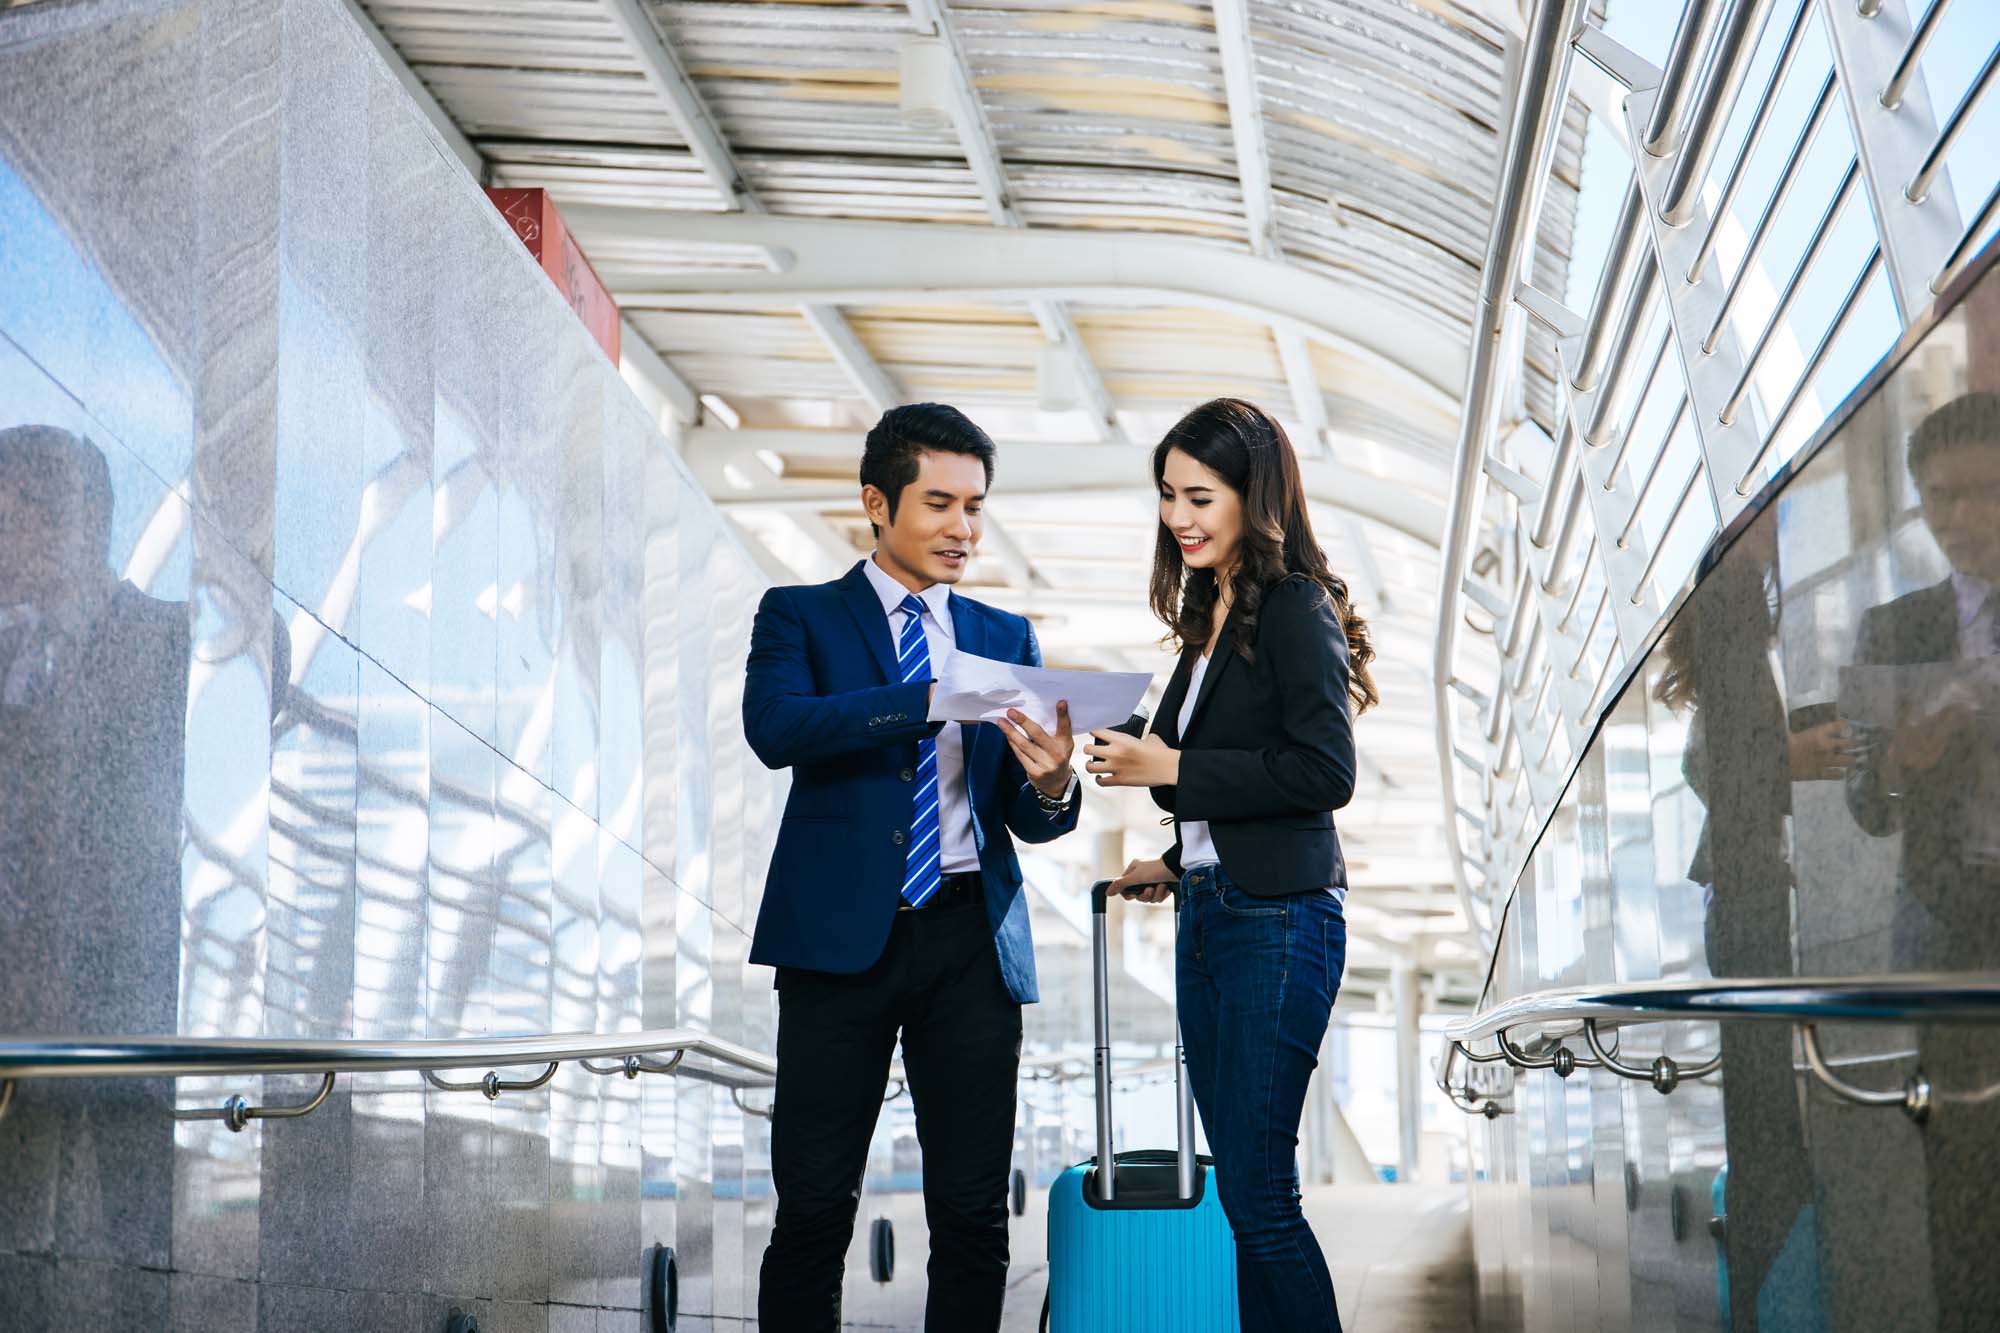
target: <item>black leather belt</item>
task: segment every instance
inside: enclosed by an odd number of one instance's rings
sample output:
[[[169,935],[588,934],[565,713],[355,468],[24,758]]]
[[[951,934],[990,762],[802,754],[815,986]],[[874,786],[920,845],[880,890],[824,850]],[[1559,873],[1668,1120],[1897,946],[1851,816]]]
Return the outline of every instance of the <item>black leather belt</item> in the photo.
[[[906,903],[899,904],[899,912],[946,910],[971,906],[982,900],[983,876],[976,872],[943,875],[938,890],[920,907],[913,907]]]

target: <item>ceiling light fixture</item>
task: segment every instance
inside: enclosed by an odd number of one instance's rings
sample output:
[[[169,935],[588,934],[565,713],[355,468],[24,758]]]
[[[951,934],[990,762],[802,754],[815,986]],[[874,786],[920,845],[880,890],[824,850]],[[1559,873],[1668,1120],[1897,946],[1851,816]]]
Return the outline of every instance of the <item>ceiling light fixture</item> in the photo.
[[[711,393],[701,394],[699,400],[703,407],[728,429],[733,431],[739,429],[741,424],[740,414],[728,403],[718,395]]]
[[[1037,350],[1036,377],[1038,407],[1044,412],[1062,412],[1077,408],[1083,399],[1074,363],[1063,344],[1054,342],[1043,342]]]
[[[933,37],[912,37],[904,40],[899,51],[900,104],[903,122],[911,129],[934,131],[948,128],[951,123],[954,57],[944,39]]]

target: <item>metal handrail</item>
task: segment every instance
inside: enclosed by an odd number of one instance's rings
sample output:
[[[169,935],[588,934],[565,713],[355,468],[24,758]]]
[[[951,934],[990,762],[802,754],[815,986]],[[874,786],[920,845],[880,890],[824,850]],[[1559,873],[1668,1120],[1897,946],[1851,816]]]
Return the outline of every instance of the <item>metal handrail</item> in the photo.
[[[493,1101],[503,1093],[543,1087],[563,1062],[574,1062],[597,1075],[679,1074],[739,1090],[773,1086],[778,1068],[773,1057],[690,1027],[619,1033],[556,1033],[524,1036],[403,1040],[160,1037],[146,1036],[0,1038],[0,1116],[10,1104],[16,1082],[34,1079],[131,1078],[313,1074],[323,1077],[318,1095],[299,1106],[257,1107],[234,1095],[218,1109],[177,1109],[176,1119],[219,1119],[238,1132],[252,1119],[299,1117],[317,1108],[331,1091],[335,1074],[418,1072],[434,1086],[446,1091],[478,1091]],[[484,1067],[486,1075],[477,1082],[454,1082],[437,1077],[437,1071]],[[519,1066],[546,1066],[535,1078],[502,1080],[497,1070]],[[689,1055],[707,1063],[685,1063]]]
[[[1829,1023],[2000,1024],[2000,973],[1914,973],[1884,976],[1735,979],[1712,981],[1667,980],[1600,987],[1582,986],[1539,991],[1504,1001],[1447,1027],[1445,1056],[1438,1066],[1438,1086],[1460,1109],[1493,1117],[1503,1112],[1501,1097],[1452,1080],[1459,1061],[1480,1064],[1505,1063],[1513,1070],[1550,1069],[1565,1079],[1577,1068],[1602,1068],[1621,1078],[1648,1082],[1663,1095],[1721,1068],[1721,1056],[1689,1064],[1661,1054],[1646,1068],[1621,1062],[1616,1048],[1604,1045],[1600,1029],[1674,1021],[1783,1021],[1800,1029],[1809,1072],[1834,1094],[1861,1105],[1898,1105],[1914,1122],[1923,1123],[1932,1105],[1931,1083],[1920,1068],[1897,1090],[1864,1090],[1835,1075],[1819,1052],[1816,1029]],[[1509,1033],[1518,1028],[1538,1028],[1553,1042],[1546,1054],[1531,1054],[1512,1040]],[[1580,1029],[1595,1060],[1573,1054],[1561,1042]],[[1472,1051],[1471,1043],[1491,1039],[1498,1045],[1494,1053]]]
[[[1539,208],[1540,188],[1561,122],[1574,32],[1582,10],[1580,0],[1540,0],[1529,21],[1517,97],[1508,122],[1492,221],[1483,258],[1482,279],[1461,407],[1456,476],[1440,553],[1440,612],[1432,675],[1436,713],[1436,741],[1447,812],[1456,805],[1450,692],[1454,676],[1459,584],[1464,577],[1478,514],[1478,480],[1496,410],[1496,373],[1518,274]],[[1477,920],[1454,815],[1446,820],[1454,877],[1469,926]]]

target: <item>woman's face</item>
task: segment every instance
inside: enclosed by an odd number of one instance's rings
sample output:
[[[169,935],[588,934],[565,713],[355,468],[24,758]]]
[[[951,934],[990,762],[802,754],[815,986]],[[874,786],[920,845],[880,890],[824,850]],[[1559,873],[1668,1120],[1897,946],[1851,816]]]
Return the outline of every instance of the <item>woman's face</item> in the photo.
[[[1241,496],[1223,480],[1182,450],[1169,450],[1162,472],[1159,505],[1160,520],[1178,542],[1185,564],[1194,569],[1212,569],[1222,576],[1232,569],[1241,543],[1243,520]]]

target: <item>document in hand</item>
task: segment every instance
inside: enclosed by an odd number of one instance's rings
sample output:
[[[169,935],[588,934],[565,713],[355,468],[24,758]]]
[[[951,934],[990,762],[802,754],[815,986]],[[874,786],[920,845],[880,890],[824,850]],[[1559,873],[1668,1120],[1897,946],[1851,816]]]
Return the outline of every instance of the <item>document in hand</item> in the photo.
[[[1051,733],[1055,729],[1057,701],[1067,701],[1074,734],[1125,723],[1142,700],[1152,676],[1146,673],[1119,673],[1027,667],[953,651],[941,662],[929,715],[931,721],[973,722],[1002,720],[1009,709],[1018,709]]]

